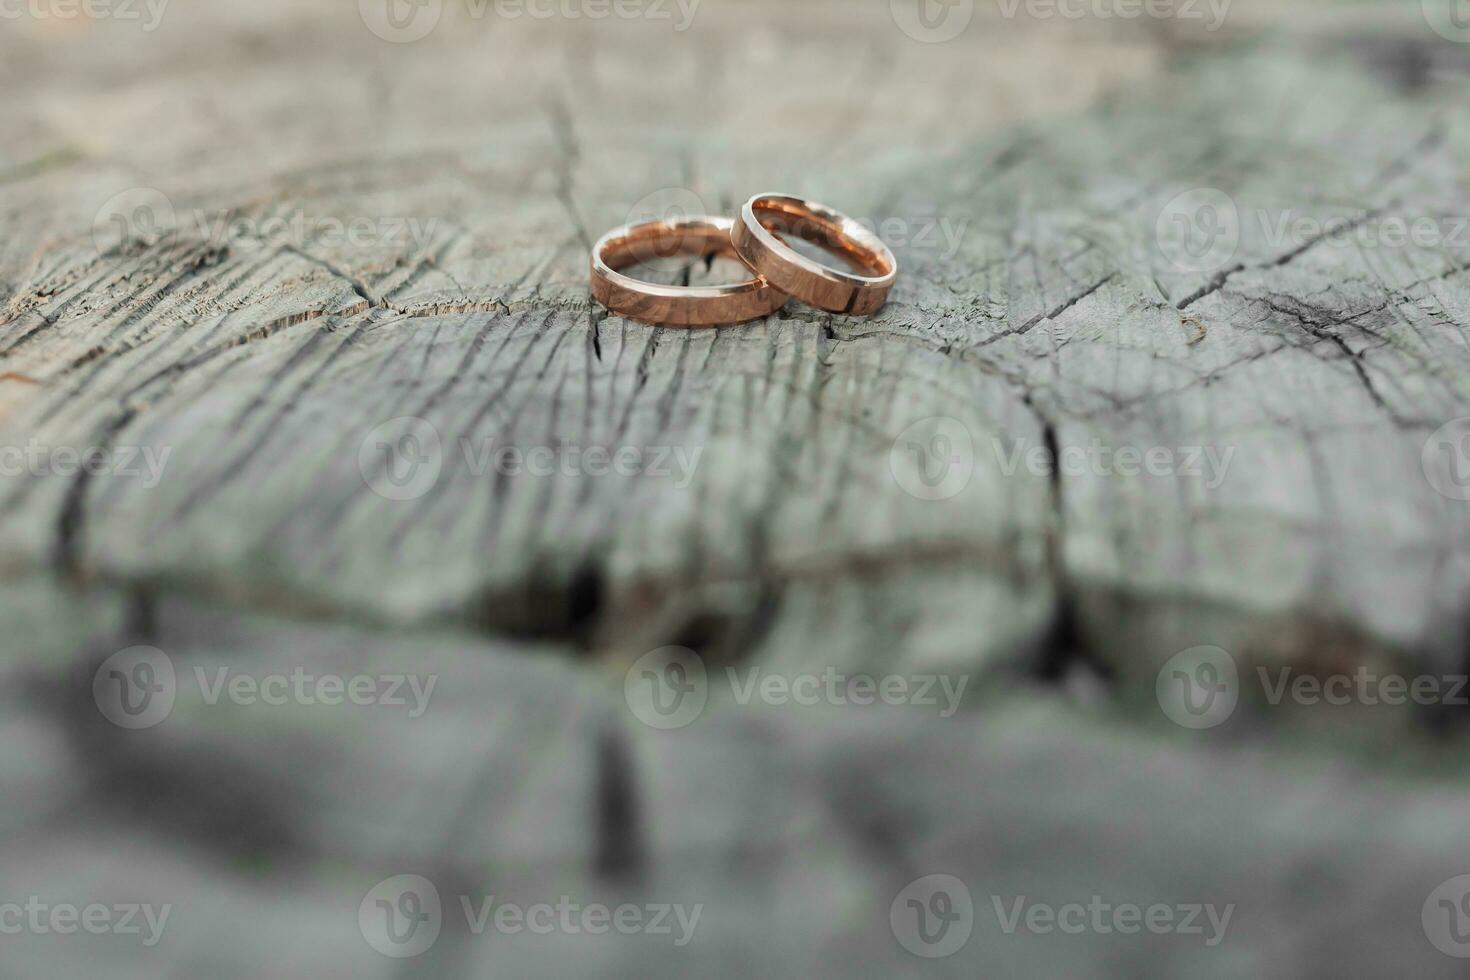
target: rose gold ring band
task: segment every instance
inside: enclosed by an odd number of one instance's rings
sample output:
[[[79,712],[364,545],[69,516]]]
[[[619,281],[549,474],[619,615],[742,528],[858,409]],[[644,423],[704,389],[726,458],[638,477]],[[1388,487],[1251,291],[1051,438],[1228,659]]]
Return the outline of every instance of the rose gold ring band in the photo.
[[[830,312],[853,315],[869,315],[878,311],[884,304],[897,275],[897,262],[888,247],[874,234],[846,216],[820,204],[788,195],[764,194],[753,197],[744,206],[731,234],[735,250],[748,266],[776,288],[808,304]],[[777,234],[793,234],[834,253],[865,274],[837,271],[806,257],[781,240]]]
[[[623,275],[616,270],[653,258],[681,254],[703,256],[721,254],[736,257],[731,238],[735,220],[705,215],[680,219],[650,222],[619,228],[602,237],[593,247],[591,261],[591,289],[593,297],[612,312],[647,323],[691,327],[700,327],[739,323],[766,316],[783,306],[788,297],[758,276],[737,284],[699,287],[657,285]]]

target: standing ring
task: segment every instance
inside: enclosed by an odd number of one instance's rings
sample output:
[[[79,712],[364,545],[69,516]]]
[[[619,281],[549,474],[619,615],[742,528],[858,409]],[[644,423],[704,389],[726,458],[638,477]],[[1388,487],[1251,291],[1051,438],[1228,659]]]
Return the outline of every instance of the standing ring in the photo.
[[[897,276],[897,263],[890,249],[874,234],[849,217],[817,203],[786,195],[764,194],[753,197],[744,206],[732,234],[733,247],[746,264],[776,288],[812,306],[837,314],[870,315],[881,309]],[[832,269],[804,256],[778,237],[776,233],[794,234],[837,255],[863,274]]]

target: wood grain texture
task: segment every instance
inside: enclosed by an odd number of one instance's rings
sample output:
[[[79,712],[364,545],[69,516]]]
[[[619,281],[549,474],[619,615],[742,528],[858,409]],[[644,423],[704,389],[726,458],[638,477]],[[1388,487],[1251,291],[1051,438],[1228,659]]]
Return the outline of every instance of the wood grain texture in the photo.
[[[0,475],[4,762],[6,896],[173,902],[173,922],[154,950],[104,937],[7,936],[5,973],[295,975],[1253,975],[1458,974],[1421,928],[1420,907],[1439,882],[1467,871],[1463,706],[1273,706],[1256,685],[1224,726],[1192,733],[1168,722],[1154,694],[1161,666],[1187,647],[1220,646],[1240,665],[1329,677],[1364,670],[1445,676],[1470,670],[1470,504],[1451,497],[1425,441],[1470,409],[1468,49],[1435,36],[1415,10],[1236,4],[1225,26],[1008,19],[984,3],[961,38],[927,45],[900,32],[886,3],[703,2],[688,32],[661,21],[481,18],[453,3],[425,41],[386,44],[348,6],[275,3],[169,9],[155,32],[117,21],[67,29],[26,20],[0,35],[0,79],[27,93],[0,113],[0,447],[107,451],[95,474],[50,464]],[[721,331],[661,331],[594,308],[585,285],[589,241],[641,209],[700,203],[717,212],[765,189],[803,193],[876,224],[903,269],[886,310],[861,320],[790,306],[766,320]],[[419,960],[381,958],[358,933],[356,905],[376,882],[397,873],[425,874],[450,894],[704,903],[702,926],[686,949],[652,936],[478,936],[454,926]],[[123,732],[98,713],[91,682],[106,656],[139,642],[164,650],[177,671],[433,675],[438,687],[421,718],[374,708],[212,704],[185,681],[165,724]],[[991,898],[1235,904],[1228,938],[1002,933]],[[968,685],[960,709],[740,704],[731,673],[936,676]],[[910,880],[936,872],[963,878],[976,898],[975,936],[953,959],[918,960],[894,940],[888,905]],[[709,664],[712,706],[690,727],[663,733],[640,723],[623,697],[624,672],[645,652],[677,643]],[[1216,264],[1182,268],[1167,236],[1172,201],[1219,192],[1238,218],[1238,246]],[[915,495],[909,443],[933,449],[931,419],[943,417],[964,486],[944,500]],[[1076,461],[1095,447],[1171,453],[1165,474]],[[408,431],[425,468],[394,485],[380,454]],[[599,473],[572,449],[635,453],[637,474]],[[543,474],[496,470],[505,449],[554,461]],[[730,271],[698,265],[665,273],[703,281]],[[1391,228],[1434,229],[1399,243]]]

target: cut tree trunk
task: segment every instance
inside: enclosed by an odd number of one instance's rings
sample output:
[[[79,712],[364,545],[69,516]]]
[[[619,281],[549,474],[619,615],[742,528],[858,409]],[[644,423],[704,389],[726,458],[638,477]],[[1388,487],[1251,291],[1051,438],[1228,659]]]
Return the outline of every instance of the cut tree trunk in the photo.
[[[385,43],[350,6],[268,2],[168,10],[155,32],[118,20],[82,28],[26,19],[0,37],[0,123],[0,514],[5,830],[0,870],[9,898],[172,904],[164,939],[24,933],[0,945],[5,974],[392,976],[1097,975],[1461,975],[1426,925],[1439,884],[1470,869],[1463,704],[1313,705],[1273,697],[1266,677],[1459,676],[1470,670],[1470,495],[1458,491],[1470,405],[1470,48],[1441,39],[1413,9],[1383,14],[1240,3],[1222,31],[1004,18],[984,3],[960,38],[931,45],[904,35],[886,3],[705,2],[686,32],[662,20],[507,19],[452,3],[424,41]],[[883,312],[855,320],[798,305],[744,327],[690,331],[643,326],[595,307],[585,286],[589,243],[630,216],[672,208],[728,213],[757,191],[800,192],[869,222],[894,245],[902,274]],[[687,947],[664,935],[475,933],[458,899],[679,904],[704,910]],[[1102,902],[1232,907],[1226,936],[1005,929],[1014,902],[1058,906]],[[218,673],[434,678],[428,706],[239,703],[209,695]],[[423,874],[444,899],[444,934],[416,961],[381,957],[359,931],[358,905],[379,880]],[[932,873],[958,877],[973,896],[973,936],[949,959],[916,959],[896,937],[889,909],[909,883]],[[108,723],[92,688],[103,660],[134,644],[162,650],[177,675],[172,714],[136,732]],[[687,727],[658,731],[631,711],[624,678],[645,653],[688,647],[707,670],[709,707]],[[1169,720],[1166,665],[1197,647],[1218,648],[1238,672],[1239,707],[1219,725],[1192,731]],[[808,677],[942,678],[958,704],[800,704],[741,691]],[[664,274],[700,282],[732,271],[700,263]]]

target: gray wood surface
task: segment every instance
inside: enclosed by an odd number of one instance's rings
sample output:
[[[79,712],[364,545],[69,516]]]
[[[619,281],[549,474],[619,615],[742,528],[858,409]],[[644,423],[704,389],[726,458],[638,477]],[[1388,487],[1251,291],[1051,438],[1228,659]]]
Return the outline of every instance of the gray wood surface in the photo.
[[[373,36],[352,6],[276,3],[170,6],[154,32],[128,22],[0,24],[0,156],[0,447],[106,451],[95,474],[50,461],[0,475],[1,902],[149,902],[173,906],[162,940],[26,932],[0,937],[0,974],[19,976],[1279,976],[1464,975],[1420,921],[1435,888],[1470,869],[1463,705],[1270,704],[1257,669],[1323,679],[1366,671],[1446,678],[1470,671],[1470,503],[1456,498],[1456,419],[1470,414],[1469,49],[1431,31],[1418,5],[1235,4],[1218,32],[1187,22],[1007,18],[984,2],[961,37],[937,44],[906,36],[886,3],[703,2],[687,32],[664,20],[510,19],[452,3],[427,39],[400,45]],[[793,303],[769,320],[714,332],[652,329],[591,306],[585,284],[589,242],[630,215],[698,203],[723,212],[763,189],[804,193],[885,228],[903,269],[887,309],[871,319],[831,317]],[[687,946],[660,935],[473,934],[455,897],[703,906]],[[1083,903],[1232,905],[1226,936],[1003,931],[992,902]],[[195,674],[410,675],[436,684],[420,716],[391,706],[210,702]],[[933,677],[966,686],[953,714],[925,705],[740,703],[740,682],[756,676]],[[378,882],[403,873],[432,879],[445,900],[444,934],[417,959],[380,956],[359,929],[358,906]],[[126,731],[103,716],[93,683],[108,656],[141,643],[164,653],[179,678],[172,713],[154,727]],[[914,957],[890,926],[890,906],[914,879],[956,876],[974,897],[973,934],[952,957]],[[708,669],[710,704],[691,725],[662,732],[631,710],[624,681],[650,650],[690,647]],[[1177,653],[1221,647],[1241,671],[1240,705],[1223,724],[1196,732],[1170,722],[1156,683]],[[1224,199],[1228,249],[1192,266],[1170,236],[1179,213],[1207,231]],[[1096,447],[1172,453],[1168,472],[1051,465]],[[629,450],[664,472],[598,473],[568,449]],[[494,451],[559,452],[554,473],[496,472]],[[912,445],[952,458],[940,491],[919,480]],[[666,275],[727,276],[701,264]]]

